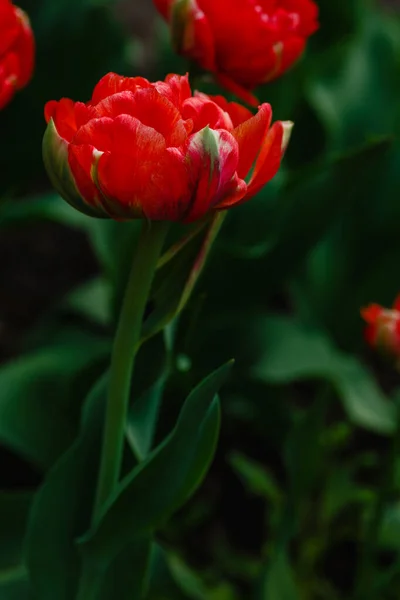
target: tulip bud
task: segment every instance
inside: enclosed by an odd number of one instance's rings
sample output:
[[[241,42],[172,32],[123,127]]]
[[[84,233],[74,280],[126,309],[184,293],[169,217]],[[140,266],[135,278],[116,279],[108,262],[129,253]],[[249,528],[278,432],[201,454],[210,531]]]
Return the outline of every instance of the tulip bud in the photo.
[[[395,301],[392,309],[387,309],[377,304],[371,304],[361,310],[361,316],[367,323],[365,330],[365,339],[371,347],[375,348],[396,362],[396,366],[400,367],[400,295]]]
[[[48,124],[43,143],[43,158],[51,181],[62,197],[79,210],[89,215],[119,219],[143,219],[191,222],[202,218],[214,211],[226,209],[249,199],[276,174],[288,141],[291,123],[278,121],[271,126],[272,111],[269,104],[261,105],[256,115],[241,105],[227,102],[224,98],[198,94],[192,95],[187,76],[170,75],[163,81],[152,83],[142,78],[126,78],[110,73],[97,84],[90,101],[85,104],[67,99],[48,102],[45,108],[45,117]]]
[[[33,70],[35,49],[34,40],[28,17],[23,11],[15,6],[8,0],[0,0],[0,110],[12,99],[16,91],[24,87],[29,81],[32,75]]]

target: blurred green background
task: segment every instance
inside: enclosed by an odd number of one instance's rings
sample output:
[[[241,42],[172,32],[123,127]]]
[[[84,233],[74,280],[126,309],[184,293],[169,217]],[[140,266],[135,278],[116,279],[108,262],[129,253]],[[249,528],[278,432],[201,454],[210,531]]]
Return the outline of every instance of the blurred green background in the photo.
[[[272,104],[275,119],[292,119],[296,124],[282,170],[257,198],[229,213],[203,275],[186,309],[174,325],[174,343],[168,354],[168,378],[155,439],[160,439],[172,428],[185,394],[208,372],[234,356],[237,364],[222,391],[222,429],[216,457],[202,487],[158,534],[153,556],[148,600],[393,600],[400,598],[400,530],[399,375],[376,356],[364,345],[359,308],[373,300],[389,307],[400,288],[400,2],[344,1],[319,0],[321,26],[298,65],[279,80],[260,89],[259,98]],[[24,530],[34,492],[76,435],[83,398],[107,365],[113,325],[138,224],[97,221],[73,212],[50,188],[41,160],[44,102],[64,96],[86,101],[99,78],[109,70],[158,80],[171,71],[184,73],[189,66],[171,52],[167,31],[148,0],[20,0],[19,5],[29,13],[37,41],[37,63],[34,81],[0,114],[1,145],[0,262],[0,436],[2,468],[0,502],[0,600],[35,599],[24,566]],[[165,369],[164,358],[151,346],[150,363],[144,347],[135,377],[141,390],[149,390]]]

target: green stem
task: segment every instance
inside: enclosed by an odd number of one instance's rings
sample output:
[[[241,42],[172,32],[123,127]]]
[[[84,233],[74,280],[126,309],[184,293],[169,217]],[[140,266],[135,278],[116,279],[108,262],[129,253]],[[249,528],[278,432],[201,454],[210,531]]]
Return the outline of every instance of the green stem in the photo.
[[[101,510],[115,488],[119,479],[124,446],[126,417],[129,403],[131,380],[136,352],[139,344],[143,317],[156,267],[167,232],[168,222],[143,222],[140,237],[134,256],[125,292],[112,351],[109,386],[98,484],[93,517],[95,521]]]

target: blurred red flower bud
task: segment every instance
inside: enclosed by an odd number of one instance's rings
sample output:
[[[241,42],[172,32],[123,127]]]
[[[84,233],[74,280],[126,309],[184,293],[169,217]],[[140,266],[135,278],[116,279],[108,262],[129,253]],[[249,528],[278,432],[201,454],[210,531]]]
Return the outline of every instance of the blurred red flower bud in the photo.
[[[31,77],[33,72],[35,49],[34,39],[28,18],[22,10],[15,6],[8,0],[0,0],[0,109],[2,109],[12,98],[17,90],[21,89],[27,84]]]
[[[187,76],[169,75],[166,80],[153,83],[139,77],[131,78],[109,73],[96,85],[91,99],[87,104],[66,99],[48,102],[45,108],[45,117],[48,124],[44,138],[43,151],[45,165],[55,187],[68,202],[86,214],[121,219],[144,218],[158,220],[190,222],[201,218],[211,211],[224,209],[245,201],[255,194],[276,174],[289,139],[292,123],[278,121],[271,126],[272,112],[269,104],[262,104],[255,116],[240,104],[228,103],[222,96],[211,97],[198,93],[192,95]],[[251,169],[252,175],[245,180]]]
[[[156,7],[170,25],[174,47],[181,54],[198,62],[201,67],[216,74],[221,84],[235,93],[245,101],[252,104],[257,103],[255,98],[248,91],[281,75],[298,59],[303,52],[308,37],[318,29],[318,6],[311,0],[154,0]]]
[[[394,302],[392,309],[388,309],[373,303],[361,309],[361,316],[366,321],[367,325],[365,329],[365,338],[369,345],[378,349],[396,361],[400,365],[400,294]]]

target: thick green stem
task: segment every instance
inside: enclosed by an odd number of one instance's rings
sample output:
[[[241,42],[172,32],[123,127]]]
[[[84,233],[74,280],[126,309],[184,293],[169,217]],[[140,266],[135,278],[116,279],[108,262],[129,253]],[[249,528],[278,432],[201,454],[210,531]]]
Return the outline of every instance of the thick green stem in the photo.
[[[140,236],[133,260],[125,292],[112,351],[109,386],[103,440],[98,486],[93,517],[95,521],[105,503],[109,498],[119,480],[124,444],[126,419],[129,402],[131,380],[135,357],[139,343],[143,317],[156,267],[162,248],[168,228],[168,222],[143,222]]]

